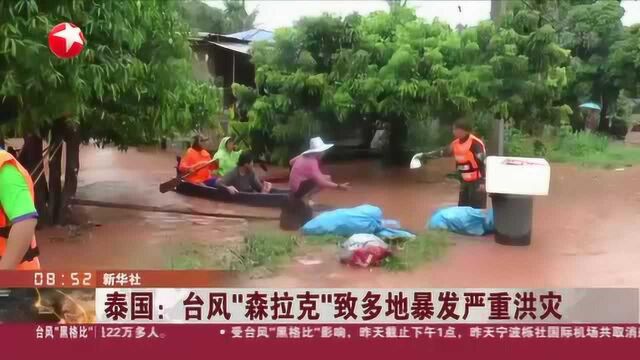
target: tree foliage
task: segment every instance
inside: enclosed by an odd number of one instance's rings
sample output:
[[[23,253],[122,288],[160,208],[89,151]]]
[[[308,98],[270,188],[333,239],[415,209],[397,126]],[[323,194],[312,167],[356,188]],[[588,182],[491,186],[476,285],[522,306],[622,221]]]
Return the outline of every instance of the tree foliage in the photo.
[[[339,18],[328,15],[302,19],[295,27],[278,31],[274,42],[257,44],[254,50],[256,73],[257,95],[247,101],[240,95],[239,100],[245,107],[249,103],[249,126],[268,140],[280,159],[284,159],[308,137],[311,129],[330,128],[339,123],[349,123],[361,128],[378,120],[390,122],[392,130],[392,142],[401,148],[406,138],[406,125],[438,119],[447,123],[461,114],[488,114],[514,120],[519,126],[530,127],[545,123],[556,124],[566,120],[571,111],[559,101],[567,83],[566,68],[569,64],[570,53],[558,44],[558,34],[552,26],[544,24],[536,11],[524,8],[509,15],[499,27],[490,21],[457,32],[439,21],[427,22],[418,18],[411,8],[394,5],[390,12],[376,12],[364,17],[356,15]]]
[[[188,28],[183,21],[176,3],[169,0],[133,1],[97,3],[89,0],[69,0],[54,2],[37,2],[33,0],[0,1],[0,33],[4,40],[0,47],[0,98],[17,100],[18,130],[23,133],[30,132],[38,133],[50,126],[52,121],[64,114],[71,114],[86,137],[123,146],[148,142],[209,123],[213,113],[218,109],[217,92],[207,84],[193,81],[191,71],[191,52],[188,40]],[[81,55],[71,60],[58,59],[51,54],[44,41],[50,28],[62,19],[69,19],[83,30],[87,43]]]
[[[63,140],[67,143],[67,155],[64,190],[61,183],[61,155],[49,154],[49,178],[42,177],[36,184],[36,204],[41,221],[48,222],[49,214],[53,222],[65,221],[61,215],[77,188],[80,140],[93,139],[102,144],[113,143],[121,147],[152,142],[204,126],[215,126],[214,115],[219,109],[219,92],[206,83],[197,82],[192,77],[189,29],[182,16],[180,3],[170,0],[152,0],[96,2],[92,0],[68,0],[50,1],[18,0],[14,1],[0,0],[0,108],[3,115],[17,119],[10,124],[10,130],[25,138],[25,143],[20,155],[20,162],[37,175],[43,150],[42,139],[50,136],[50,148],[57,149]],[[76,58],[69,60],[57,59],[49,50],[46,43],[47,35],[51,28],[60,21],[70,21],[81,28],[87,40],[83,52]]]
[[[564,102],[574,107],[583,102],[592,101],[601,104],[602,108],[600,120],[600,130],[609,131],[609,116],[613,116],[617,112],[616,105],[622,89],[629,84],[619,68],[629,55],[618,52],[616,62],[611,62],[615,49],[624,46],[619,42],[624,42],[628,35],[622,24],[624,9],[619,1],[613,0],[573,0],[569,1],[553,0],[539,0],[535,1],[521,1],[522,5],[545,15],[541,20],[557,29],[559,36],[560,45],[572,52],[571,64],[568,68],[569,82],[563,98]]]
[[[608,58],[608,62],[607,67],[615,81],[615,85],[629,92],[634,97],[638,97],[640,93],[640,25],[635,25],[626,29],[622,40],[615,43],[612,47],[611,55]]]
[[[195,32],[222,33],[226,33],[228,28],[228,22],[225,14],[223,10],[218,8],[212,7],[199,0],[184,0],[182,4],[186,18],[192,31]]]
[[[226,31],[233,33],[253,29],[258,12],[255,8],[252,12],[247,12],[246,7],[246,0],[224,0],[224,12],[227,21],[226,26],[227,26]]]
[[[193,32],[205,32],[221,34],[225,34],[239,32],[249,30],[255,27],[254,23],[258,14],[257,10],[247,13],[245,0],[225,0],[223,9],[210,6],[200,0],[185,0],[182,5],[185,11],[186,18]]]

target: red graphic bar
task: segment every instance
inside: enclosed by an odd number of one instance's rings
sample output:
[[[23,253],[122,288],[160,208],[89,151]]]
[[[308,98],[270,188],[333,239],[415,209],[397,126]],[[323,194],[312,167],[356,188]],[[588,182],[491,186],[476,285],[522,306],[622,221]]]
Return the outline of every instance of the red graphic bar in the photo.
[[[193,270],[183,271],[141,270],[113,270],[96,272],[90,271],[0,271],[0,288],[94,288],[98,287],[109,288],[191,288],[232,286],[231,280],[233,276],[232,272],[220,271],[197,271]]]
[[[131,270],[112,270],[108,271],[98,271],[96,274],[96,287],[101,288],[199,288],[231,286],[232,273],[225,271],[210,271],[188,270],[175,271],[155,270],[143,270],[139,271]]]
[[[147,325],[141,326],[97,325],[0,325],[0,339],[10,339],[11,345],[3,349],[5,358],[35,358],[48,357],[52,354],[80,354],[93,360],[121,358],[123,353],[128,358],[142,357],[151,359],[184,358],[196,357],[212,349],[221,354],[232,354],[239,359],[258,358],[309,359],[344,358],[345,353],[358,354],[358,357],[371,359],[426,358],[434,356],[445,359],[478,359],[509,358],[528,359],[551,359],[602,358],[613,359],[637,352],[639,339],[625,331],[615,337],[615,326],[637,329],[638,324],[619,325],[591,324],[540,327],[531,332],[534,337],[524,337],[521,331],[519,337],[500,336],[500,326],[464,325],[430,327],[394,324],[394,337],[389,337],[389,326],[380,325],[382,336],[378,337],[375,326],[342,325],[328,326],[317,329],[312,325],[283,326],[272,329],[266,327],[263,335],[258,327],[242,326],[243,332],[253,329],[251,337],[243,336],[238,337],[233,325]],[[598,329],[598,337],[574,336],[581,327]],[[564,337],[564,327],[570,328],[571,337]],[[472,336],[476,327],[481,329],[479,338]],[[603,338],[603,329],[608,329],[607,336]],[[451,332],[457,335],[452,337],[445,336]],[[405,331],[409,336],[400,337]],[[281,352],[286,347],[286,356]],[[550,333],[558,333],[553,338]]]

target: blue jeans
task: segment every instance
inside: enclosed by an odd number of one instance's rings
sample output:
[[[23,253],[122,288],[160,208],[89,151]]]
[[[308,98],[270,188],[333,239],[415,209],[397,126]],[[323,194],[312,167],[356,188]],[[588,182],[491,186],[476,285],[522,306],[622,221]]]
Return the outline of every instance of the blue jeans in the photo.
[[[204,185],[210,187],[215,187],[218,179],[214,177],[211,178],[203,182]]]

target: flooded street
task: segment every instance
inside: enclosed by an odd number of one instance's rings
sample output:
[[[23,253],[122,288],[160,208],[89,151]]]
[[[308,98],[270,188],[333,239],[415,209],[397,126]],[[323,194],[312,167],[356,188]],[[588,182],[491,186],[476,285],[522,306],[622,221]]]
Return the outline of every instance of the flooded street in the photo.
[[[415,287],[419,286],[446,287],[615,287],[640,287],[640,245],[637,230],[640,218],[640,167],[631,167],[621,171],[577,168],[573,166],[553,164],[550,196],[535,200],[532,246],[526,247],[507,247],[495,244],[492,237],[474,238],[451,236],[453,243],[444,256],[411,272],[393,273],[378,269],[372,271],[349,269],[339,264],[336,251],[330,248],[315,251],[309,255],[323,261],[317,265],[302,265],[294,260],[274,277],[239,282],[237,286],[285,287]],[[80,227],[48,229],[38,233],[44,267],[52,269],[168,269],[174,267],[173,257],[180,246],[191,243],[208,244],[214,246],[240,243],[249,226],[246,221],[90,207],[76,207],[92,224]],[[81,155],[80,187],[77,197],[81,199],[153,206],[176,210],[195,209],[202,212],[238,215],[277,216],[278,210],[250,208],[185,197],[174,193],[160,194],[157,185],[175,175],[175,153],[130,149],[127,153],[85,146]],[[386,217],[398,220],[410,230],[421,231],[434,209],[457,203],[457,184],[443,177],[454,168],[448,159],[442,159],[429,164],[421,170],[385,169],[372,162],[337,163],[326,167],[336,181],[350,181],[354,187],[349,193],[325,191],[315,199],[316,203],[340,207],[349,207],[367,203],[381,207]]]

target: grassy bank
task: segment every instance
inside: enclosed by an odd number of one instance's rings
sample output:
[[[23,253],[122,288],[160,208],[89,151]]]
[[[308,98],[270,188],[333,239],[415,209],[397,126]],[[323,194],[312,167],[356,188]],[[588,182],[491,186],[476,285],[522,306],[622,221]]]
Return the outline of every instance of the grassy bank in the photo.
[[[420,234],[413,240],[395,244],[392,245],[393,251],[393,255],[385,260],[383,267],[388,270],[393,271],[404,271],[411,270],[427,262],[432,261],[442,256],[451,243],[448,239],[447,233],[435,231]]]
[[[532,137],[523,135],[516,131],[512,131],[508,134],[505,149],[506,153],[511,156],[544,157],[552,162],[577,164],[582,166],[599,167],[610,169],[636,165],[640,163],[640,147],[627,146],[620,142],[615,142],[604,136],[598,134],[581,132],[567,134],[560,136],[552,136]]]
[[[301,255],[302,251],[313,253],[313,247],[326,247],[335,249],[337,262],[341,250],[340,245],[347,239],[336,236],[301,236],[297,234],[270,230],[263,230],[250,233],[245,239],[243,246],[234,249],[218,247],[214,249],[202,244],[182,245],[177,254],[171,258],[170,268],[175,270],[211,268],[245,272],[273,272],[290,261],[296,255]],[[393,255],[384,260],[382,267],[390,271],[404,271],[413,269],[422,264],[442,256],[449,243],[445,233],[437,232],[428,232],[418,235],[416,239],[408,241],[395,241],[390,244]]]
[[[575,155],[570,153],[559,151],[553,151],[547,155],[548,161],[563,163],[572,163],[584,166],[602,167],[608,169],[626,167],[640,164],[640,148],[627,146],[615,143],[617,144],[611,144],[603,151],[595,152],[583,155]]]

